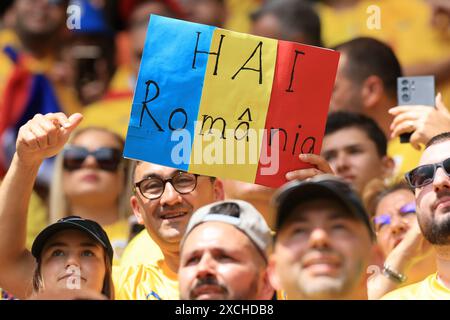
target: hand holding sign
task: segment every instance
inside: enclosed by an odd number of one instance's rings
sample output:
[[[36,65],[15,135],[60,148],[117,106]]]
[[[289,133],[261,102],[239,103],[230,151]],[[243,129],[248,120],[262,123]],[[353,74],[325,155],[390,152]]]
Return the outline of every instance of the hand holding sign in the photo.
[[[147,161],[204,175],[216,176],[277,187],[286,181],[286,173],[295,169],[311,167],[308,163],[300,163],[297,156],[301,153],[319,154],[321,146],[329,103],[336,72],[339,54],[331,50],[233,32],[213,27],[152,15],[150,22],[133,103],[124,153],[125,157]]]

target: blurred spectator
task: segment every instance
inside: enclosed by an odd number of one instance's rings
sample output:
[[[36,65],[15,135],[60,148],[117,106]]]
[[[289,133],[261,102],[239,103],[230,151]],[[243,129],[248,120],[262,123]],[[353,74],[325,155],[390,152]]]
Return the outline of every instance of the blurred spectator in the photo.
[[[128,23],[126,47],[130,54],[130,61],[126,64],[119,65],[102,100],[87,107],[83,113],[85,117],[81,127],[92,126],[105,127],[125,137],[128,126],[133,94],[135,87],[146,35],[150,14],[155,14],[172,17],[182,17],[184,13],[178,4],[173,0],[137,0],[135,1],[123,1],[119,2],[119,8],[121,11],[123,19]]]
[[[50,192],[50,223],[70,215],[75,215],[98,222],[105,230],[109,237],[115,253],[114,265],[119,263],[121,254],[126,246],[129,237],[130,227],[128,221],[128,217],[131,212],[129,205],[130,194],[127,173],[127,160],[122,158],[124,142],[122,138],[116,134],[105,129],[92,127],[79,130],[72,135],[70,142],[57,157]]]
[[[374,120],[363,115],[355,113],[341,111],[330,113],[328,117],[322,147],[321,154],[333,169],[335,174],[351,184],[361,196],[364,189],[368,182],[375,178],[386,179],[390,178],[393,172],[394,162],[386,153],[387,147],[387,140],[383,133]]]
[[[380,41],[369,38],[357,38],[337,46],[336,49],[341,52],[334,90],[330,103],[330,111],[344,110],[361,113],[375,120],[384,133],[388,140],[390,137],[391,131],[390,126],[394,117],[387,111],[397,104],[396,91],[397,77],[402,75],[401,67],[394,53],[390,47]],[[399,175],[414,167],[418,162],[420,155],[409,143],[401,144],[399,139],[389,139],[387,154],[393,158],[396,164],[395,175]]]
[[[198,209],[191,217],[181,244],[180,254],[179,282],[181,299],[188,300],[270,300],[275,293],[269,281],[267,273],[267,260],[272,241],[271,231],[258,211],[246,201],[230,201],[216,202]]]
[[[187,20],[194,22],[223,28],[227,18],[227,12],[225,2],[225,0],[182,0],[184,7],[186,12]]]
[[[387,294],[383,299],[421,300],[428,299],[450,299],[450,271],[448,261],[450,245],[450,132],[446,132],[432,138],[427,145],[420,160],[420,166],[409,172],[406,176],[408,182],[415,192],[418,222],[424,238],[432,245],[436,253],[436,261],[437,271],[422,281],[396,290]]]
[[[373,37],[389,44],[393,49],[404,68],[404,74],[409,76],[414,75],[435,75],[438,91],[442,92],[445,104],[450,107],[450,36],[448,6],[448,0],[379,0],[375,2],[371,0],[358,0],[354,1],[340,0],[325,1],[320,2],[317,7],[322,22],[323,38],[326,46],[333,46],[356,37]]]
[[[79,110],[79,104],[73,88],[49,80],[63,40],[63,33],[65,29],[67,1],[63,0],[54,1],[44,0],[31,1],[27,0],[15,0],[13,5],[14,17],[13,39],[8,43],[2,43],[0,55],[0,176],[4,173],[10,162],[14,153],[15,141],[18,129],[37,113],[43,113],[64,111],[68,113],[72,113]],[[42,166],[37,181],[46,188],[49,184],[51,172],[51,160],[46,160]],[[0,34],[11,32],[11,30],[1,30]]]
[[[252,28],[251,32],[256,35],[277,39],[298,42],[311,45],[322,46],[320,21],[318,16],[311,5],[307,2],[302,0],[272,0],[264,3],[261,8],[256,11],[251,15],[252,22]]]
[[[377,251],[374,244],[375,236],[368,216],[357,194],[344,182],[332,176],[321,175],[304,182],[294,181],[281,187],[276,197],[278,231],[276,236],[274,252],[269,261],[269,273],[271,281],[275,288],[285,290],[288,299],[367,299],[366,276],[366,268],[376,261]]]
[[[81,13],[79,20],[79,26],[75,25],[70,31],[70,35],[64,48],[62,55],[62,63],[61,70],[54,70],[53,77],[66,84],[75,88],[80,101],[83,105],[87,105],[101,99],[108,87],[110,81],[115,70],[115,49],[114,51],[115,43],[114,34],[106,19],[105,7],[97,5],[93,0],[71,0],[69,5],[78,7]]]
[[[372,217],[377,237],[377,241],[385,257],[384,266],[390,269],[379,272],[370,277],[368,284],[368,291],[369,299],[379,299],[385,294],[397,288],[420,281],[436,271],[435,255],[430,244],[424,238],[418,226],[414,193],[404,181],[388,185],[379,180],[373,180],[367,188],[364,197],[365,205]],[[396,272],[397,276],[392,276],[392,272]]]

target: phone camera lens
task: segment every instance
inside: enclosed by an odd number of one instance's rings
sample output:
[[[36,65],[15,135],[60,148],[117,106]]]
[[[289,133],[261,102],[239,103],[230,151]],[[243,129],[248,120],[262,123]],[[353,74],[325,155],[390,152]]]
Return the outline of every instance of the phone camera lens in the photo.
[[[402,85],[408,85],[408,80],[404,79],[406,80],[402,80]]]
[[[407,94],[403,94],[402,96],[402,100],[406,102],[410,100],[410,96]]]

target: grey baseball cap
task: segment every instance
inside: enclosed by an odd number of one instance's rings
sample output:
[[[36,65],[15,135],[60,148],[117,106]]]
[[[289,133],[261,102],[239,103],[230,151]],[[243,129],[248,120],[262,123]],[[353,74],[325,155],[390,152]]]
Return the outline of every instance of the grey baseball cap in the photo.
[[[252,241],[263,256],[267,260],[272,243],[272,236],[271,231],[260,212],[248,202],[240,200],[226,200],[212,203],[202,207],[195,211],[190,220],[183,238],[181,242],[181,247],[182,247],[189,233],[197,226],[205,222],[221,222],[229,224],[235,227],[244,233]]]
[[[318,175],[306,181],[301,181],[295,180],[285,184],[278,190],[274,197],[276,212],[276,226],[278,231],[281,228],[288,218],[293,212],[294,208],[301,204],[312,200],[321,199],[332,199],[342,204],[348,211],[352,215],[359,220],[366,226],[373,241],[376,239],[375,233],[367,213],[361,201],[359,196],[348,183],[333,175],[324,174],[326,175]]]

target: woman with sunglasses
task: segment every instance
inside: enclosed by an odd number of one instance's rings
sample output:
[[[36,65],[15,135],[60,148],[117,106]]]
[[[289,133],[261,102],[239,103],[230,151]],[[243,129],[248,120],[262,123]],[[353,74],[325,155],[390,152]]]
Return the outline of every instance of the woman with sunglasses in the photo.
[[[75,215],[98,222],[106,231],[111,241],[115,254],[114,264],[118,265],[120,256],[129,239],[130,227],[128,221],[129,211],[129,195],[127,184],[127,173],[126,160],[122,158],[124,141],[118,134],[103,128],[87,127],[73,133],[70,142],[57,157],[54,170],[53,179],[50,191],[50,222],[55,221],[69,215]]]
[[[368,283],[368,293],[369,299],[379,299],[388,292],[403,286],[420,281],[436,270],[435,256],[431,246],[422,235],[417,221],[415,195],[409,186],[404,182],[400,182],[389,185],[377,180],[371,182],[366,189],[364,198],[368,211],[373,214],[372,220],[377,237],[377,241],[385,258],[383,268],[380,272],[373,275]]]
[[[76,289],[86,292],[101,294],[110,299],[114,299],[114,290],[111,276],[113,251],[107,235],[98,223],[75,216],[67,217],[47,227],[37,236],[30,251],[25,247],[26,234],[27,210],[34,183],[40,166],[44,159],[55,155],[62,149],[72,131],[76,128],[82,118],[81,114],[75,114],[68,118],[62,112],[57,114],[37,115],[20,128],[16,144],[16,151],[9,169],[0,188],[0,285],[16,298],[25,299],[34,294],[38,295],[47,292],[59,292]]]

